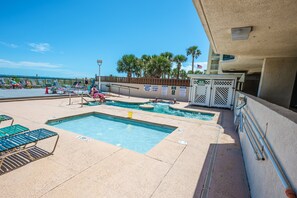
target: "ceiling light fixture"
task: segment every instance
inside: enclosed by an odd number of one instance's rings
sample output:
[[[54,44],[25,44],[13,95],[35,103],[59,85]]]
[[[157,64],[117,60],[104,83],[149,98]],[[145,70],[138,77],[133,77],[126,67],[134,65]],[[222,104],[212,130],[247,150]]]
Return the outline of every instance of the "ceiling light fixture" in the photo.
[[[249,26],[245,27],[241,27],[231,28],[232,41],[233,40],[247,40],[249,36],[249,34],[252,30],[252,26]]]

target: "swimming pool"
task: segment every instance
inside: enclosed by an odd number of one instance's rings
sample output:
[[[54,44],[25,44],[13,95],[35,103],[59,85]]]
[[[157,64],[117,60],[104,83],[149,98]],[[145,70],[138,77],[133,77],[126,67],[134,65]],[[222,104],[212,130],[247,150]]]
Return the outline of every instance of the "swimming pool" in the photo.
[[[47,124],[58,128],[74,132],[81,135],[88,137],[106,142],[117,146],[131,150],[141,153],[145,153],[147,152],[177,128],[149,123],[133,120],[102,114],[95,113],[82,116],[76,116],[56,121],[49,121]]]
[[[106,101],[106,105],[116,106],[119,107],[128,108],[146,111],[164,114],[178,116],[183,117],[196,119],[208,121],[213,119],[214,114],[208,113],[194,112],[192,111],[178,110],[171,108],[169,103],[163,103],[165,102],[159,103],[147,103],[154,106],[154,108],[150,110],[148,109],[142,109],[138,106],[141,104],[144,104],[142,103],[138,103],[132,104],[134,103],[129,103],[114,101]]]

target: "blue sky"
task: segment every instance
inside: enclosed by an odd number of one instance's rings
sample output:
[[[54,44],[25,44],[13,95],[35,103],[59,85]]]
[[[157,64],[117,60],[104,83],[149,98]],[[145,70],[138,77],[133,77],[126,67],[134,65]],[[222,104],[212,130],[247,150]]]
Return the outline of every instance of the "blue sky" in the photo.
[[[209,43],[191,0],[85,0],[50,0],[2,0],[0,8],[0,74],[31,75],[62,77],[92,77],[98,72],[97,59],[102,59],[103,63],[101,71],[102,75],[115,75],[122,76],[126,74],[118,74],[116,70],[117,61],[125,54],[134,54],[139,57],[143,54],[152,55],[167,51],[177,54],[185,54],[187,46],[198,45],[203,54],[195,61],[204,66],[207,62]],[[184,65],[185,70],[190,68],[191,61],[190,57]]]

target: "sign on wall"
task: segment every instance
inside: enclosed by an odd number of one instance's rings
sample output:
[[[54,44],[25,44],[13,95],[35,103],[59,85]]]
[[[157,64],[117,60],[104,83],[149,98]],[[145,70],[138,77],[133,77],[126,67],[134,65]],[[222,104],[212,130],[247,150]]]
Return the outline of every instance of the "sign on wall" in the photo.
[[[176,90],[176,86],[172,86],[171,89],[171,94],[174,95],[175,95]]]
[[[205,84],[205,80],[203,79],[198,79],[194,81],[193,84],[197,84],[199,86],[204,86]]]
[[[161,91],[162,96],[167,96],[168,90],[168,86],[167,85],[163,85],[162,88],[162,93]]]
[[[158,91],[158,85],[153,85],[152,88],[153,93],[154,92]]]
[[[183,86],[180,87],[180,93],[179,91],[180,95],[179,93],[180,97],[186,97],[186,93],[187,87]]]
[[[151,85],[144,85],[144,91],[148,92],[151,91]]]

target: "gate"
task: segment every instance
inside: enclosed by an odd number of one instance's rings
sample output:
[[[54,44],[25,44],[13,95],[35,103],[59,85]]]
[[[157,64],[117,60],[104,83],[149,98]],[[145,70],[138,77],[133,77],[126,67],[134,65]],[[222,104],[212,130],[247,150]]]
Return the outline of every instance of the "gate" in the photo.
[[[212,91],[211,96],[210,106],[215,107],[219,107],[230,108],[232,104],[233,94],[234,84],[234,80],[212,80]]]
[[[193,79],[192,85],[193,83],[191,94],[191,101],[197,105],[205,106],[209,106],[210,96],[211,86],[211,82],[210,80],[198,79]]]
[[[234,79],[206,79],[192,78],[191,81],[191,88],[189,98],[190,103],[196,105],[214,107],[232,108],[236,82],[236,77],[232,78]]]

